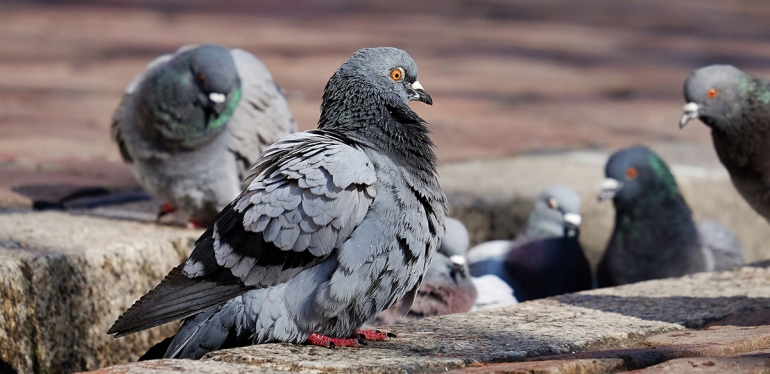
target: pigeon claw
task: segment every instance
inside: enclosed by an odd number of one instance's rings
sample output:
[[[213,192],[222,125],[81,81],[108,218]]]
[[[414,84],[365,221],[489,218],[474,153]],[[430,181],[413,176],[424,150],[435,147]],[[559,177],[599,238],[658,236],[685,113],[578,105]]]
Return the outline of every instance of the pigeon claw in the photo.
[[[357,347],[364,342],[359,342],[359,340],[354,338],[347,339],[339,338],[332,338],[320,334],[314,333],[307,337],[306,344],[319,346],[327,348],[346,347]]]
[[[164,216],[168,214],[176,212],[179,209],[168,202],[164,202],[160,207],[158,212],[157,215],[156,219],[159,220]]]
[[[386,341],[390,338],[395,338],[396,336],[395,334],[387,332],[383,332],[379,330],[358,330],[354,333],[361,339],[371,340],[374,341]]]

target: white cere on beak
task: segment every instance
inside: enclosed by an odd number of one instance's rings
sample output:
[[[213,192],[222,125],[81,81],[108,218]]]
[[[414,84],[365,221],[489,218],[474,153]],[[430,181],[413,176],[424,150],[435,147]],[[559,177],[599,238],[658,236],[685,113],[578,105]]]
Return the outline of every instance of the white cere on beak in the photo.
[[[699,108],[698,103],[690,102],[684,105],[682,117],[680,119],[679,123],[679,127],[682,128],[692,119],[698,118],[699,114],[698,112]]]
[[[613,178],[607,178],[602,182],[601,186],[602,190],[617,190],[620,186],[620,182],[617,180]]]
[[[226,95],[221,93],[218,93],[214,92],[209,94],[209,99],[213,102],[219,104],[224,102],[226,98]]]
[[[421,85],[419,81],[416,81],[411,85],[412,89],[417,90],[424,90],[423,86]]]
[[[582,218],[580,214],[574,213],[565,213],[563,217],[564,221],[576,227],[579,227],[582,222]]]
[[[450,262],[456,265],[465,265],[466,261],[465,257],[460,255],[454,255],[450,256]]]
[[[600,201],[610,198],[613,198],[615,194],[622,186],[621,182],[613,178],[606,178],[601,185],[601,191],[598,196]]]

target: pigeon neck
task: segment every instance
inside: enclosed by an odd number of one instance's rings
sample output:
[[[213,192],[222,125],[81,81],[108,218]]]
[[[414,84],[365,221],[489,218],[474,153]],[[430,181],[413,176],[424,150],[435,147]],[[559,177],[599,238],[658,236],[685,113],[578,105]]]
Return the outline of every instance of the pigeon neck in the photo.
[[[647,251],[671,246],[680,247],[684,251],[688,247],[698,242],[697,229],[690,210],[683,198],[679,195],[672,197],[660,195],[664,198],[657,198],[651,194],[644,198],[616,209],[616,221],[615,235],[619,234],[631,242],[642,242],[646,244],[637,249]]]
[[[170,89],[178,84],[169,73],[151,77],[150,84],[144,84],[138,93],[136,102],[139,126],[144,135],[153,140],[160,146],[171,151],[181,151],[195,149],[207,144],[223,131],[237,108],[241,98],[241,88],[239,83],[228,97],[226,105],[220,113],[216,113],[210,108],[205,107],[199,103],[199,93],[195,87],[184,87],[184,89]]]
[[[382,104],[388,102],[378,95],[367,92],[358,92],[348,95],[332,95],[327,88],[322,106],[318,128],[339,133],[361,145],[383,153],[414,174],[436,173],[437,158],[433,150],[434,145],[428,135],[430,132],[425,123],[407,104],[395,105]]]
[[[765,134],[770,131],[770,123],[766,120],[770,115],[770,87],[767,82],[749,76],[739,88],[739,98],[730,114],[725,116],[718,121],[709,117],[701,119],[712,129],[714,135],[719,136],[723,150],[734,160],[744,163],[753,158],[758,157],[762,158],[770,152],[770,139],[766,136],[757,136],[757,132]]]

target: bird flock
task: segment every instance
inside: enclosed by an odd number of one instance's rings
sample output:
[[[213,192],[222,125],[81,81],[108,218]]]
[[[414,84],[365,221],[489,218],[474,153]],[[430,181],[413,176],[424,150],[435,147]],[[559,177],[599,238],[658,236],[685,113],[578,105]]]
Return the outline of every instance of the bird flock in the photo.
[[[428,125],[408,104],[412,100],[432,106],[434,100],[418,80],[418,66],[406,51],[390,47],[360,49],[341,64],[325,85],[317,129],[299,133],[284,97],[265,66],[249,52],[215,45],[190,45],[156,59],[130,83],[112,119],[112,137],[142,188],[167,202],[158,209],[159,216],[179,209],[194,226],[206,228],[188,259],[170,271],[166,278],[129,308],[107,332],[118,337],[181,319],[178,333],[153,347],[142,358],[199,358],[213,350],[271,342],[284,342],[332,347],[356,347],[368,340],[388,340],[396,335],[372,328],[419,318],[501,306],[583,290],[734,267],[743,263],[740,241],[726,227],[711,221],[697,225],[665,161],[643,145],[620,150],[609,157],[597,197],[615,204],[615,226],[595,274],[591,269],[579,241],[581,196],[569,186],[553,185],[542,191],[515,239],[486,242],[469,249],[469,233],[461,222],[448,216],[447,200],[437,180],[437,161]],[[696,70],[684,81],[685,104],[679,127],[696,118],[711,128],[715,148],[736,189],[759,214],[770,220],[770,143],[764,130],[770,122],[770,82],[745,73],[732,66],[710,66]]]

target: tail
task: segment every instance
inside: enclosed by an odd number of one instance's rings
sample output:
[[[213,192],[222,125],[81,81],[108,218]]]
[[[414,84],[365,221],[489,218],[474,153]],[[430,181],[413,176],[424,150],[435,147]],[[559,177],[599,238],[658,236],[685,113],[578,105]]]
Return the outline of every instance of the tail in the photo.
[[[741,244],[736,235],[720,223],[713,221],[705,221],[698,226],[698,229],[704,253],[707,259],[714,259],[709,264],[709,270],[727,270],[744,264]]]
[[[182,270],[184,263],[173,269],[158,286],[141,298],[119,318],[107,332],[118,337],[126,335],[197,314],[206,309],[221,303],[246,292],[248,288],[226,270],[222,270],[203,277],[189,278],[183,274]]]
[[[206,310],[186,320],[176,335],[170,341],[162,357],[167,358],[199,359],[207,353],[216,350],[248,345],[250,335],[253,331],[252,326],[246,326],[250,323],[244,319],[244,305],[241,297],[237,297],[222,305]]]

